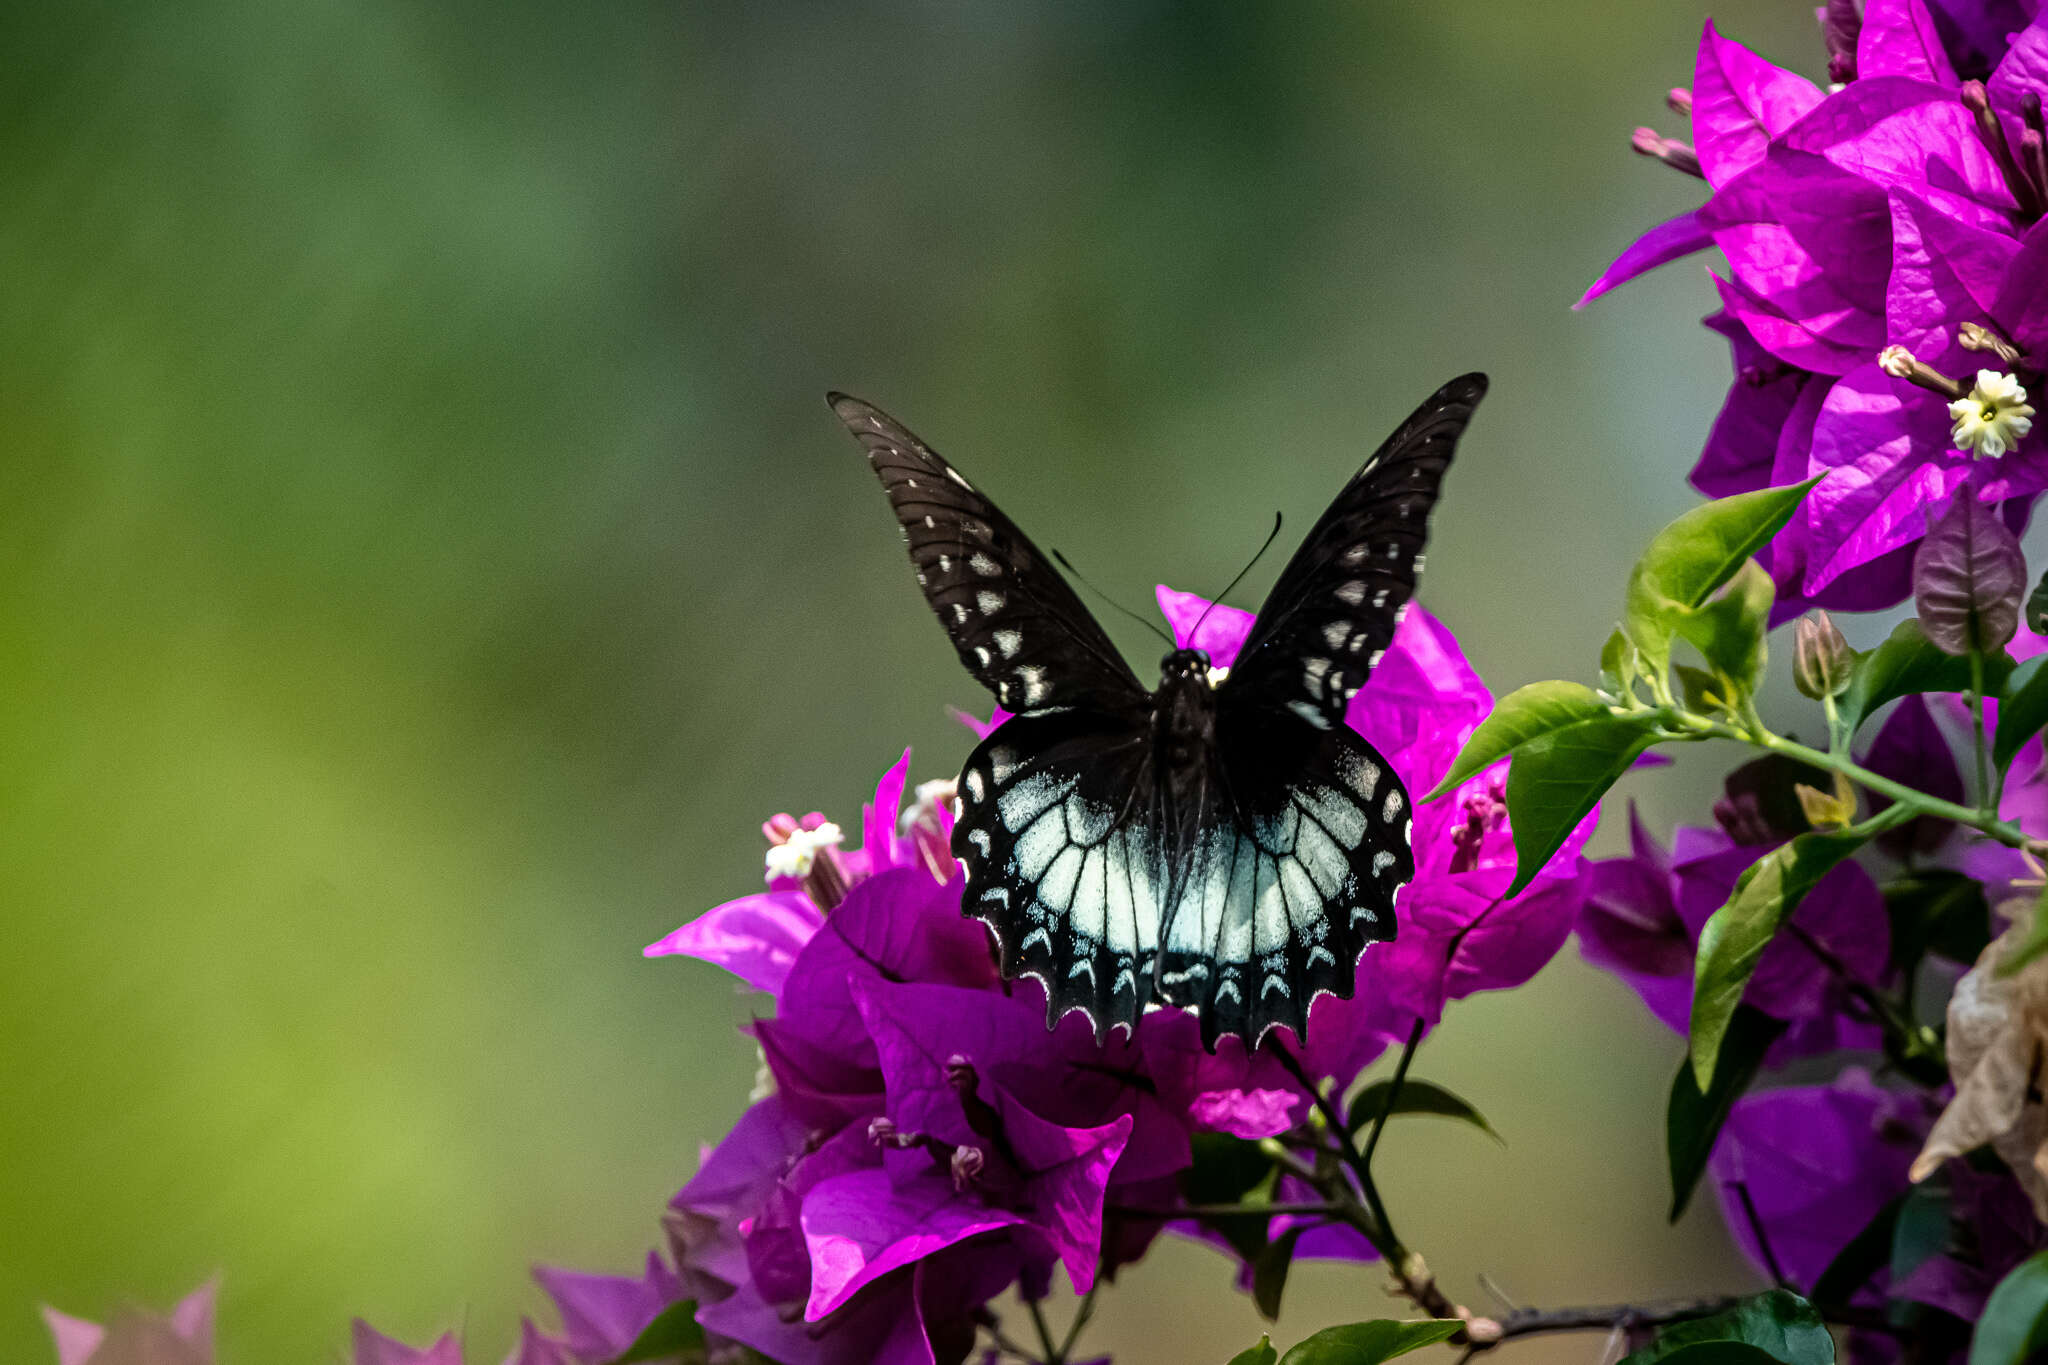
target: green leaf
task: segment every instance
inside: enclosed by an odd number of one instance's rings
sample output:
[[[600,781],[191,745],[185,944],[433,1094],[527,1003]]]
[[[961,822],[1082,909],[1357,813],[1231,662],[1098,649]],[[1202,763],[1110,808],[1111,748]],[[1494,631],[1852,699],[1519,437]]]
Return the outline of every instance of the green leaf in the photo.
[[[1901,973],[1910,974],[1930,950],[1958,963],[1973,963],[1990,940],[1989,908],[1982,883],[1962,873],[1939,869],[1925,869],[1897,878],[1882,888],[1891,934],[1891,962]]]
[[[1690,1060],[1700,1090],[1710,1089],[1717,1056],[1737,1006],[1761,956],[1781,926],[1820,877],[1858,849],[1880,828],[1905,816],[1904,807],[1895,805],[1877,818],[1851,829],[1803,834],[1760,859],[1740,876],[1729,901],[1712,915],[1703,928],[1696,956],[1695,986],[1690,1025]]]
[[[1951,1222],[1951,1203],[1948,1190],[1935,1181],[1912,1186],[1906,1193],[1895,1221],[1889,1264],[1892,1284],[1902,1284],[1917,1268],[1948,1248]]]
[[[1504,1141],[1474,1106],[1452,1092],[1426,1081],[1410,1078],[1405,1080],[1389,1115],[1426,1115],[1444,1117],[1468,1123],[1505,1145]],[[1347,1124],[1349,1136],[1355,1137],[1378,1117],[1392,1088],[1392,1080],[1382,1080],[1364,1088],[1351,1102]]]
[[[1866,1226],[1840,1250],[1812,1286],[1811,1301],[1825,1305],[1843,1305],[1879,1271],[1891,1264],[1896,1224],[1908,1194],[1902,1193],[1886,1203]]]
[[[1299,1226],[1288,1229],[1280,1238],[1269,1243],[1251,1262],[1254,1302],[1258,1312],[1269,1321],[1277,1319],[1295,1248],[1305,1228]]]
[[[1714,671],[1730,682],[1739,693],[1752,695],[1761,681],[1766,661],[1766,631],[1775,593],[1772,578],[1754,559],[1745,560],[1732,578],[1720,591],[1696,608],[1678,610],[1673,617],[1677,634],[1695,646]]]
[[[1610,636],[1600,652],[1600,671],[1603,685],[1619,696],[1626,697],[1632,690],[1638,675],[1638,667],[1635,647],[1623,630],[1617,628]]]
[[[1180,1177],[1184,1197],[1193,1204],[1267,1203],[1262,1187],[1273,1178],[1275,1166],[1257,1143],[1219,1133],[1205,1132],[1192,1135],[1193,1163]],[[1268,1215],[1247,1213],[1205,1217],[1202,1223],[1216,1232],[1247,1262],[1254,1261],[1267,1245],[1270,1222]]]
[[[1696,713],[1710,714],[1729,710],[1731,698],[1727,695],[1732,689],[1706,670],[1682,663],[1676,663],[1670,667],[1679,684],[1679,698],[1687,709]]]
[[[1464,1322],[1454,1319],[1409,1321],[1377,1320],[1327,1328],[1296,1345],[1280,1358],[1279,1365],[1375,1365],[1417,1349],[1448,1340],[1463,1328]]]
[[[1993,748],[1994,761],[2001,772],[2009,765],[2026,742],[2048,725],[2048,656],[2038,656],[2017,666],[2010,676],[2002,693]]]
[[[1715,1065],[1713,1080],[1703,1095],[1690,1063],[1682,1063],[1675,1075],[1667,1107],[1666,1136],[1673,1195],[1669,1218],[1674,1223],[1682,1215],[1705,1168],[1733,1104],[1753,1080],[1767,1050],[1787,1028],[1785,1022],[1743,1004],[1736,1009]]]
[[[625,1351],[611,1360],[607,1365],[635,1365],[639,1362],[659,1362],[681,1361],[687,1358],[701,1359],[707,1345],[704,1332],[695,1319],[696,1303],[685,1299],[670,1305],[654,1318]]]
[[[1653,715],[1604,715],[1553,729],[1521,745],[1515,752],[1505,790],[1517,860],[1517,875],[1505,895],[1516,896],[1536,876],[1615,781],[1660,735]]]
[[[1760,1357],[1787,1365],[1834,1365],[1834,1341],[1813,1305],[1788,1290],[1778,1289],[1751,1297],[1724,1312],[1676,1323],[1664,1328],[1651,1345],[1626,1357],[1620,1365],[1648,1365],[1665,1362],[1681,1365],[1714,1365],[1718,1361],[1747,1365]]]
[[[1522,746],[1555,732],[1610,719],[1612,712],[1589,687],[1570,681],[1546,681],[1523,686],[1499,701],[1464,746],[1448,772],[1423,801],[1437,799]]]
[[[1262,1336],[1261,1341],[1254,1346],[1243,1351],[1232,1357],[1227,1365],[1276,1365],[1278,1358],[1277,1351],[1271,1345],[1269,1336]]]
[[[1850,687],[1839,703],[1843,724],[1850,733],[1885,703],[1915,692],[1966,692],[1972,683],[1968,658],[1947,655],[1928,640],[1917,618],[1901,622],[1885,642],[1857,658]],[[1985,657],[1985,684],[1988,692],[1999,694],[2014,664],[2002,650]]]
[[[1968,1365],[2020,1365],[2048,1344],[2048,1250],[2036,1254],[2009,1272],[1994,1289],[1977,1324],[1971,1344]]]
[[[1677,519],[1655,537],[1630,574],[1624,626],[1650,670],[1661,675],[1668,667],[1671,641],[1678,612],[1699,607],[1736,573],[1789,519],[1817,478],[1797,485],[1767,488],[1703,504]]]

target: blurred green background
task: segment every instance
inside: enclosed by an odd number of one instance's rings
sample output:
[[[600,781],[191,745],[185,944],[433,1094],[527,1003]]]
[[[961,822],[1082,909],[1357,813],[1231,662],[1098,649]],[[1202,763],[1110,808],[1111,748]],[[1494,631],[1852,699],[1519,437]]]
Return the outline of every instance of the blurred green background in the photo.
[[[1496,386],[1448,485],[1424,592],[1496,687],[1587,671],[1639,542],[1693,499],[1681,482],[1728,378],[1699,269],[1682,265],[1575,316],[1567,306],[1635,231],[1697,200],[1699,185],[1628,154],[1627,137],[1689,73],[1703,6],[1689,2],[821,6],[84,0],[0,9],[0,1182],[0,1359],[47,1359],[37,1302],[98,1318],[124,1297],[162,1306],[218,1269],[225,1362],[335,1362],[352,1313],[413,1340],[466,1324],[475,1361],[496,1361],[540,1299],[525,1275],[534,1260],[625,1270],[655,1238],[659,1207],[744,1104],[754,1056],[732,1029],[750,1007],[713,968],[637,952],[697,910],[759,884],[761,818],[818,806],[845,819],[905,742],[921,778],[951,771],[969,744],[944,707],[982,704],[917,597],[879,492],[819,395],[842,386],[898,412],[1113,595],[1142,606],[1155,580],[1213,589],[1255,548],[1276,507],[1303,527],[1383,432],[1444,377],[1484,367]],[[1748,1284],[1711,1210],[1666,1229],[1660,1110],[1679,1045],[1570,950],[1530,989],[1461,1005],[1417,1066],[1485,1108],[1509,1145],[1422,1123],[1385,1144],[1401,1224],[1462,1296],[1482,1269],[1524,1302],[1592,1301]],[[1210,1252],[1164,1246],[1108,1300],[1089,1341],[1130,1361],[1220,1360],[1259,1328]],[[1724,28],[1808,72],[1822,65],[1809,4],[1738,0],[1715,7]],[[1299,1273],[1281,1336],[1383,1308],[1374,1270]],[[1635,784],[1656,820],[1701,816],[1710,764]],[[1584,1359],[1594,1341],[1518,1346],[1518,1359]],[[1252,604],[1283,560],[1273,555],[1239,594]],[[1114,624],[1143,664],[1157,643]]]

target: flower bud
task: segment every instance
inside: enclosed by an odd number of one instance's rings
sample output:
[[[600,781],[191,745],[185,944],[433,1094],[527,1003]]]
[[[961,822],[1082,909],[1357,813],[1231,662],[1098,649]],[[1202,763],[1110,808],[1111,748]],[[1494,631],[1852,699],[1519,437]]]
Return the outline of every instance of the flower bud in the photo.
[[[1817,611],[1799,619],[1795,626],[1794,683],[1803,695],[1816,700],[1840,695],[1848,689],[1854,652],[1825,611]]]

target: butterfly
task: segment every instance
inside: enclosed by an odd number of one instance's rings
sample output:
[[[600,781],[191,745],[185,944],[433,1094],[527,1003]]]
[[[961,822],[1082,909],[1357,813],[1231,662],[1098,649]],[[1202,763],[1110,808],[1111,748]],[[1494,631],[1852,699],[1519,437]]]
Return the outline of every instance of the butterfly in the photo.
[[[1178,648],[1163,658],[1159,686],[1147,690],[1049,559],[985,496],[925,442],[871,404],[834,392],[827,401],[863,447],[891,502],[922,588],[968,671],[1013,715],[976,746],[961,770],[952,850],[967,872],[962,909],[993,932],[1005,978],[1036,977],[1048,996],[1048,1027],[1080,1009],[1101,1036],[1163,1006],[1197,1011],[1205,1048],[1232,1034],[1254,1047],[1279,1025],[1305,1040],[1308,1010],[1318,995],[1352,996],[1364,949],[1395,936],[1395,894],[1414,876],[1409,795],[1389,763],[1344,722],[1348,704],[1387,649],[1422,568],[1428,520],[1458,440],[1488,386],[1484,374],[1455,378],[1415,410],[1340,491],[1277,579],[1231,668],[1214,670],[1203,650]]]

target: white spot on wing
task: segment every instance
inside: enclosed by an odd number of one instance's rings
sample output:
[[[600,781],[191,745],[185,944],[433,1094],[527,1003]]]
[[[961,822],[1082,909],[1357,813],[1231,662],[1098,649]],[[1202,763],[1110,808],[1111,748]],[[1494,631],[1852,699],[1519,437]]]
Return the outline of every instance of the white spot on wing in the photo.
[[[1004,629],[993,632],[993,638],[1002,656],[1007,659],[1015,656],[1021,648],[1022,637],[1019,631],[1012,629]]]
[[[998,576],[1001,571],[999,564],[990,556],[984,552],[977,551],[969,559],[969,567],[979,574],[989,577]]]
[[[994,614],[1002,608],[1004,599],[1000,593],[984,589],[976,593],[976,603],[981,613],[986,616]]]
[[[1354,580],[1345,583],[1336,589],[1335,596],[1348,605],[1355,606],[1363,601],[1366,587],[1362,581]]]

